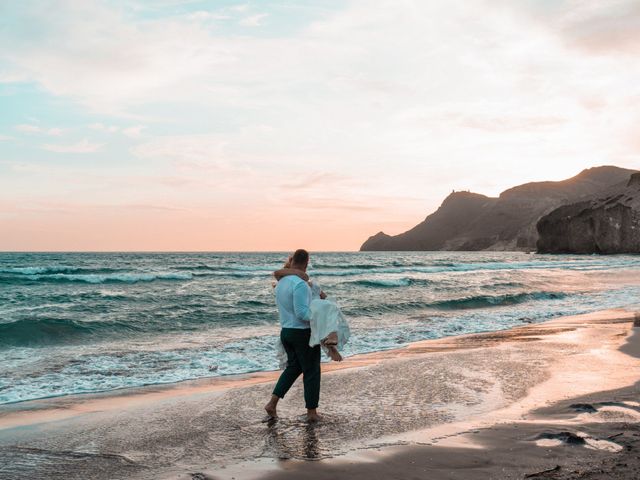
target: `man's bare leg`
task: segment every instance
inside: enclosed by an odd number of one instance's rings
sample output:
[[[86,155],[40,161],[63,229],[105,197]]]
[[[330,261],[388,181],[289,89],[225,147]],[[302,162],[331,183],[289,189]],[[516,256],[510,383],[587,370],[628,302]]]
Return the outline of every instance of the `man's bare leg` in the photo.
[[[311,423],[315,423],[320,421],[322,417],[318,414],[316,409],[308,409],[307,412],[307,420]]]
[[[270,401],[266,404],[264,408],[270,418],[277,418],[277,406],[279,399],[279,397],[275,395],[272,395]]]

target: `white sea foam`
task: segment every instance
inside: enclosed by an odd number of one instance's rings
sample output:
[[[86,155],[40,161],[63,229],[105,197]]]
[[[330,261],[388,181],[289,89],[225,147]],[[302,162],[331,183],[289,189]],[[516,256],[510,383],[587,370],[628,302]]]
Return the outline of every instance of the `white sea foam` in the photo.
[[[54,280],[83,282],[97,284],[112,282],[137,283],[138,282],[151,282],[155,280],[189,280],[193,278],[192,273],[174,272],[167,273],[129,273],[107,274],[63,274],[61,273],[44,276],[38,275],[34,275],[34,279]]]

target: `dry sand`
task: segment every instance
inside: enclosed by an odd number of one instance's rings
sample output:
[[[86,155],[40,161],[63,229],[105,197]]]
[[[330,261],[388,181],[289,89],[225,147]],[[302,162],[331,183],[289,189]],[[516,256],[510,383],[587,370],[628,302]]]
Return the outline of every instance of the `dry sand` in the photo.
[[[301,381],[281,403],[280,420],[272,426],[261,422],[263,407],[278,372],[123,391],[115,394],[67,397],[0,408],[0,478],[110,478],[278,478],[388,478],[507,479],[552,470],[530,478],[637,478],[640,407],[636,382],[640,381],[640,338],[633,334],[634,313],[615,310],[559,319],[502,332],[469,335],[416,343],[404,349],[358,356],[324,369],[321,405],[326,420],[317,425],[307,425],[303,420]]]

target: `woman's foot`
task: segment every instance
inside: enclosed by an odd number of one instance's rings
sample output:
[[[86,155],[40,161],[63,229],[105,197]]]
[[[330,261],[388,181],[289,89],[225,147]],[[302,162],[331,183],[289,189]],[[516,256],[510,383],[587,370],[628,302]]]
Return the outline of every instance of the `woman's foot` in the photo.
[[[343,360],[343,358],[335,346],[331,346],[327,347],[328,354],[333,361],[339,362]]]

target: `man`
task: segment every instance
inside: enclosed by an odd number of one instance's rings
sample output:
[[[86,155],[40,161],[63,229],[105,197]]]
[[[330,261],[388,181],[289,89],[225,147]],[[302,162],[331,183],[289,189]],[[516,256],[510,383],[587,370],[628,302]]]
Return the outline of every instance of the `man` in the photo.
[[[275,292],[281,327],[280,337],[287,355],[287,365],[280,377],[274,389],[271,399],[264,408],[270,418],[277,418],[277,403],[285,395],[299,376],[303,374],[304,394],[308,421],[313,422],[320,420],[317,410],[319,400],[321,372],[320,365],[320,346],[310,347],[310,312],[311,290],[308,284],[298,276],[294,275],[284,276],[278,283]],[[306,272],[310,256],[306,250],[300,249],[293,254],[290,268]]]

